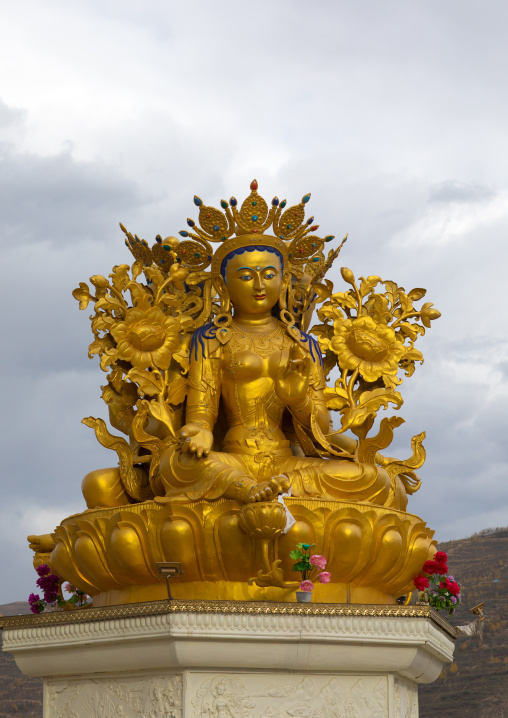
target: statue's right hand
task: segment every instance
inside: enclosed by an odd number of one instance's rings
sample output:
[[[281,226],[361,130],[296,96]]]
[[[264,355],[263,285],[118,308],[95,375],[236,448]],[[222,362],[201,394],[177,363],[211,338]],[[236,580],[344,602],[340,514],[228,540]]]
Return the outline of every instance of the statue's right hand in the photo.
[[[197,457],[208,456],[213,444],[213,435],[211,431],[196,424],[188,423],[180,429],[180,436],[182,440],[182,444],[181,453],[195,453]]]

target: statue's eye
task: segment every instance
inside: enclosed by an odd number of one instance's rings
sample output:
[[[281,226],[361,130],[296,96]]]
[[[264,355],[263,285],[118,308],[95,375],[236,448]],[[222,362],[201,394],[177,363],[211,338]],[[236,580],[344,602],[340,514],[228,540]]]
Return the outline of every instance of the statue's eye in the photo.
[[[274,273],[270,273],[263,276],[265,277],[263,278],[268,279],[272,279],[275,275]]]
[[[251,275],[244,275],[239,277],[241,278],[240,279],[244,281],[248,281],[252,279]]]

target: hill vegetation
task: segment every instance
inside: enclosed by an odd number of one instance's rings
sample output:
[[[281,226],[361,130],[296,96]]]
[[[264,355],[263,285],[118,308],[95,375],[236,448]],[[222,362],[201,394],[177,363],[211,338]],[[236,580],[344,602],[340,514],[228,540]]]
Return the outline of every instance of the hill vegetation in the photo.
[[[453,663],[445,667],[437,681],[427,686],[421,686],[419,690],[420,718],[508,718],[508,527],[485,530],[466,539],[451,541],[439,545],[439,549],[448,553],[449,571],[462,586],[463,604],[449,620],[455,625],[464,625],[473,619],[467,610],[484,601],[483,637],[466,637],[458,638]]]
[[[12,656],[0,651],[0,718],[42,718],[43,712],[42,696],[43,692],[41,678],[32,678],[25,675],[19,670]],[[28,603],[23,601],[0,606],[0,614],[9,615],[28,614],[30,611]]]

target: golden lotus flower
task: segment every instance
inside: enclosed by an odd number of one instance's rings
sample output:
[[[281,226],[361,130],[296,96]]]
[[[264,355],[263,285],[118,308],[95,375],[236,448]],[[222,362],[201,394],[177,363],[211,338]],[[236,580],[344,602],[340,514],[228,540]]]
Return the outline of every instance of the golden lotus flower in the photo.
[[[284,506],[277,502],[260,502],[256,503],[246,504],[242,507],[238,516],[240,526],[248,535],[258,539],[274,539],[282,534],[286,524],[286,511]]]
[[[371,382],[375,381],[383,375],[396,375],[399,363],[406,350],[402,342],[397,339],[395,331],[386,325],[377,323],[371,317],[367,316],[351,320],[336,322],[334,335],[330,342],[330,348],[337,354],[339,366],[343,369],[353,370],[357,369],[366,381]]]
[[[132,308],[127,311],[124,321],[120,322],[111,328],[111,333],[117,344],[117,358],[130,362],[133,367],[144,369],[151,367],[156,367],[160,369],[168,369],[172,356],[179,348],[178,334],[179,330],[179,323],[175,318],[165,315],[159,307],[153,307],[149,309]]]

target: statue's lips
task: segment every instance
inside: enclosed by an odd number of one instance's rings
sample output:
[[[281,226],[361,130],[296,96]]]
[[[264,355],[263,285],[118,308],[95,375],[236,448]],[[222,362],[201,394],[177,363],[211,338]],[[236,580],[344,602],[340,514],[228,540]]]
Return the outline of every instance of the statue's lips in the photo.
[[[265,298],[266,296],[266,294],[262,294],[258,295],[254,295],[254,298],[257,300],[261,300]]]

